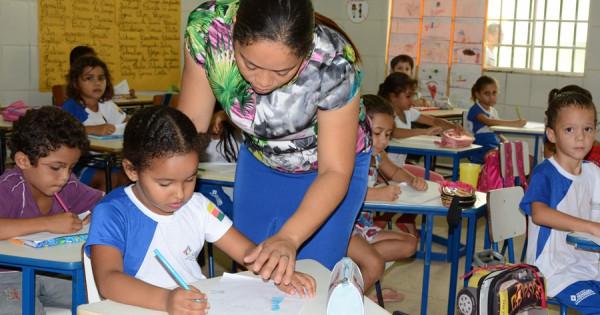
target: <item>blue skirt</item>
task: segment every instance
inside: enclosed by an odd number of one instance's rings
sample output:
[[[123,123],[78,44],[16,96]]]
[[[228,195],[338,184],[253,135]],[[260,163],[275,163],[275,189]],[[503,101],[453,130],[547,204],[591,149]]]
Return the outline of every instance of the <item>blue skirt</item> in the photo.
[[[233,216],[234,226],[254,242],[258,244],[278,232],[283,225],[294,213],[300,204],[308,188],[317,176],[317,172],[302,174],[288,174],[270,168],[259,161],[242,144],[239,154],[235,179],[234,194],[234,212]],[[348,191],[341,203],[332,214],[312,236],[301,246],[297,255],[297,259],[315,259],[331,270],[338,261],[345,256],[353,225],[366,195],[369,165],[371,153],[357,153],[354,170]]]

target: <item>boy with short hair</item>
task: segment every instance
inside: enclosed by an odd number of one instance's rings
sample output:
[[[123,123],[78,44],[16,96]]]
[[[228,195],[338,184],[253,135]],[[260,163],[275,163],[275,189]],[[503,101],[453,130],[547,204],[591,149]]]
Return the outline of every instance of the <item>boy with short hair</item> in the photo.
[[[13,132],[10,144],[11,156],[17,165],[0,176],[0,240],[44,231],[58,233],[72,233],[81,229],[83,225],[89,223],[90,215],[82,221],[76,215],[92,209],[97,201],[103,196],[102,192],[89,187],[80,182],[70,173],[82,153],[87,150],[89,143],[83,125],[67,112],[52,106],[47,106],[30,110],[13,125]],[[65,279],[36,275],[36,314],[41,314],[44,306],[71,308],[71,282]],[[20,271],[0,269],[0,314],[21,314],[22,278]],[[63,209],[55,194],[63,200],[69,211]]]
[[[414,61],[412,57],[408,55],[402,54],[393,58],[390,63],[391,73],[401,72],[406,74],[410,77],[413,78]],[[414,98],[412,106],[417,107],[432,107],[431,103],[426,99],[423,98],[421,93],[418,91],[419,87],[415,93]]]

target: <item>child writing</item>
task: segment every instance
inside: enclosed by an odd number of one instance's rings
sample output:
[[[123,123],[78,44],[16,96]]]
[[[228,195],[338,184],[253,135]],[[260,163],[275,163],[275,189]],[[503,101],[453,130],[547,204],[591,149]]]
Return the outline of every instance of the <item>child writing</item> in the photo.
[[[76,59],[70,70],[68,77],[67,92],[68,99],[61,107],[73,115],[84,124],[87,134],[102,135],[109,135],[118,132],[116,127],[123,128],[123,123],[128,122],[128,117],[111,99],[113,95],[113,88],[109,71],[105,63],[93,56],[86,56]],[[105,173],[103,169],[94,167],[84,167],[76,170],[81,181],[97,189],[106,190]],[[127,184],[126,175],[115,168],[111,174],[114,187]]]
[[[176,314],[185,312],[203,314],[208,311],[209,302],[195,302],[194,299],[206,300],[206,295],[193,287],[190,292],[180,288],[168,290],[178,285],[156,258],[153,251],[158,248],[187,284],[204,279],[196,259],[205,241],[212,242],[239,263],[244,263],[243,257],[257,246],[232,226],[232,221],[202,195],[194,192],[198,162],[201,149],[198,134],[191,120],[181,112],[168,106],[157,106],[144,109],[132,117],[125,130],[123,148],[123,168],[134,184],[113,190],[96,206],[85,250],[91,259],[95,279],[101,296],[119,302]],[[281,283],[281,276],[275,280],[286,293],[294,294],[296,289],[305,298],[304,288],[312,298],[315,292],[315,283],[313,277],[295,272],[290,286],[286,287]],[[280,257],[287,262],[286,257]]]
[[[413,97],[418,81],[411,78],[406,73],[391,73],[379,87],[378,95],[382,97],[391,103],[395,113],[395,127],[392,133],[392,138],[405,138],[420,135],[437,135],[441,133],[442,129],[458,129],[464,131],[461,125],[451,123],[446,120],[429,116],[421,113],[411,107]],[[425,177],[425,169],[422,167],[406,164],[406,154],[389,154],[389,158],[400,167],[404,168],[409,172],[418,177]],[[415,215],[408,215],[404,214],[398,219],[396,224],[401,230],[414,235],[418,235],[414,223]],[[429,172],[430,180],[436,182],[443,180],[443,176],[434,172]],[[425,129],[411,129],[412,122],[416,122],[427,125],[432,127]]]
[[[104,193],[82,184],[71,172],[82,153],[86,151],[89,144],[83,125],[69,114],[58,108],[51,106],[47,106],[30,110],[14,124],[10,144],[11,156],[15,162],[14,168],[6,170],[0,179],[0,239],[5,240],[10,238],[44,231],[56,233],[72,233],[81,229],[83,225],[89,223],[90,217],[80,220],[77,215],[92,209]],[[37,286],[35,304],[38,311],[50,306],[65,308],[71,308],[71,281],[55,277],[36,275]],[[14,270],[0,270],[0,314],[20,314],[22,305],[21,273]],[[61,199],[69,210],[63,208],[57,198]]]
[[[412,57],[408,55],[402,54],[393,58],[390,63],[391,71],[390,73],[395,73],[399,72],[407,74],[411,78],[413,77],[414,61]],[[414,98],[411,105],[418,107],[428,107],[432,106],[429,100],[422,98],[421,92],[415,91]]]
[[[569,231],[587,232],[600,237],[600,223],[597,222],[600,202],[600,191],[597,187],[600,180],[600,169],[592,163],[582,161],[592,147],[596,130],[597,118],[596,109],[590,98],[582,94],[573,92],[566,92],[558,95],[551,101],[546,112],[548,126],[545,132],[550,142],[556,144],[556,154],[540,163],[533,171],[529,187],[520,204],[520,208],[530,217],[528,234],[527,263],[536,265],[546,278],[547,295],[556,299],[562,304],[583,314],[598,314],[600,302],[600,253],[576,249],[574,245],[566,243],[566,236]]]
[[[385,262],[394,261],[410,257],[416,252],[417,240],[413,235],[400,232],[383,230],[373,224],[373,218],[371,212],[362,211],[356,221],[347,250],[347,256],[353,259],[358,265],[362,274],[366,291],[379,279],[385,270]],[[394,128],[394,111],[388,101],[376,95],[363,95],[363,101],[367,114],[371,120],[373,135],[373,152],[369,174],[369,183],[366,196],[366,201],[392,201],[398,199],[398,195],[403,193],[398,185],[391,185],[375,188],[379,172],[388,179],[399,183],[404,182],[417,190],[426,190],[428,185],[424,179],[411,174],[404,169],[394,164],[388,157],[385,151]]]
[[[489,129],[493,126],[504,126],[521,127],[526,124],[526,120],[521,119],[517,120],[501,120],[496,109],[493,107],[496,103],[499,91],[499,85],[495,78],[484,75],[477,79],[471,90],[471,99],[475,102],[469,110],[467,117],[468,121],[472,124],[472,132],[476,138],[474,143],[483,146],[483,156],[491,150],[497,149],[501,141],[504,142],[508,140],[502,135],[498,135]]]

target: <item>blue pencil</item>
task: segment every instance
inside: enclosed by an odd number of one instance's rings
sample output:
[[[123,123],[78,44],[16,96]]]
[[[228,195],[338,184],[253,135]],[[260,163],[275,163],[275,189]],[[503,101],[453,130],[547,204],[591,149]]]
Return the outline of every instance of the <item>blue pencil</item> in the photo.
[[[154,249],[154,252],[162,263],[167,269],[169,272],[177,281],[184,289],[189,291],[191,290],[190,288],[180,276],[173,268],[160,252],[158,249]],[[196,299],[193,301],[200,302],[205,302],[205,300]]]

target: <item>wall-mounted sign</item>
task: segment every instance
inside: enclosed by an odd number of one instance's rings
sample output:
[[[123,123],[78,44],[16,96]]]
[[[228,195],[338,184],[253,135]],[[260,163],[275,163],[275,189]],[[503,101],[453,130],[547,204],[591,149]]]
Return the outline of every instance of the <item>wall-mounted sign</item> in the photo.
[[[354,23],[361,23],[365,20],[368,15],[368,5],[367,0],[349,0],[347,6],[347,14],[349,19]]]

